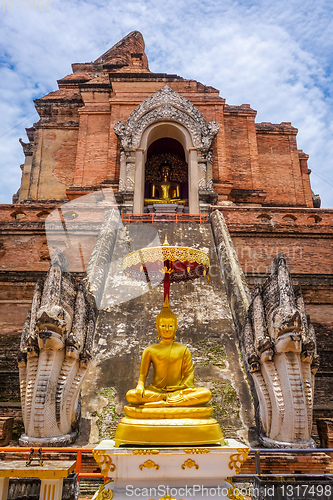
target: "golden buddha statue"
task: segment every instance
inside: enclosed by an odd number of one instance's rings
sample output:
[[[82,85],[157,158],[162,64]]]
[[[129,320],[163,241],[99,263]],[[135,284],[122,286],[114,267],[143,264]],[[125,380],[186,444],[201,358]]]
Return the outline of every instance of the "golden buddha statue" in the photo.
[[[194,387],[194,370],[189,347],[174,341],[177,327],[177,317],[170,309],[167,296],[163,308],[156,318],[156,326],[160,342],[147,347],[142,353],[139,378],[136,388],[128,391],[126,397],[130,405],[124,407],[126,417],[118,424],[115,436],[116,447],[122,444],[184,445],[205,444],[223,442],[223,436],[219,425],[211,416],[213,411],[212,407],[205,405],[211,398],[211,393],[206,387]],[[145,384],[151,364],[154,372],[152,383],[146,388]]]
[[[183,406],[189,406],[202,405],[208,402],[211,398],[211,393],[207,388],[194,386],[194,371],[191,354],[187,346],[174,341],[177,327],[177,316],[170,310],[167,297],[163,309],[158,315],[156,319],[156,326],[160,342],[147,347],[143,352],[141,360],[140,371],[138,382],[136,389],[127,392],[126,397],[129,403],[139,405],[143,404],[148,407]],[[151,363],[153,365],[154,373],[152,384],[145,388],[144,385],[146,381]]]
[[[152,186],[151,198],[144,199],[145,205],[156,204],[154,203],[161,204],[161,203],[168,204],[173,204],[186,205],[188,201],[187,199],[180,199],[180,184],[177,182],[170,182],[171,167],[168,162],[164,162],[161,166],[160,170],[161,176],[161,181],[155,182]]]

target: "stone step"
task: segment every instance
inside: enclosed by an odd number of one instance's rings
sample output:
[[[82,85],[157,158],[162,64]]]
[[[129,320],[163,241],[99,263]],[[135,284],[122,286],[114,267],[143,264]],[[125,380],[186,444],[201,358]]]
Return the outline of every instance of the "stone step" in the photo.
[[[92,478],[94,479],[86,478],[82,478],[80,481],[80,492],[79,497],[82,498],[92,497],[99,488],[104,482],[103,478]]]

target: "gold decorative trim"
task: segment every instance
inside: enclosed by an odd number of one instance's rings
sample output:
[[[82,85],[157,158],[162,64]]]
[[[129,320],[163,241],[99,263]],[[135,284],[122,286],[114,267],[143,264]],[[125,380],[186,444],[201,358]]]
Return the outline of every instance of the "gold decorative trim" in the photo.
[[[139,468],[142,472],[144,466],[145,467],[149,469],[150,469],[154,467],[157,469],[155,470],[159,470],[159,465],[155,464],[156,463],[151,460],[147,460],[147,461],[140,465]]]
[[[247,457],[249,453],[249,448],[245,448],[243,449],[237,449],[237,453],[231,455],[230,458],[230,462],[228,466],[230,470],[235,469],[236,474],[239,474],[241,471],[241,467],[247,458]]]
[[[153,420],[161,419],[162,420],[170,418],[176,418],[186,419],[190,418],[201,419],[209,419],[213,412],[213,407],[145,407],[135,407],[131,405],[124,406],[124,411],[126,416],[134,419]]]
[[[209,256],[203,251],[187,247],[165,246],[160,247],[153,247],[145,248],[135,252],[133,252],[124,257],[123,262],[123,270],[139,263],[144,264],[151,262],[155,262],[159,261],[163,264],[164,260],[168,260],[174,262],[178,260],[182,262],[188,262],[201,264],[209,268],[210,264]]]
[[[199,467],[195,462],[195,461],[191,459],[187,459],[181,467],[184,471],[185,470],[185,466],[186,467],[190,468],[195,467],[198,471]]]
[[[105,486],[111,482],[113,482],[113,480],[107,480],[102,486],[101,485],[99,489],[96,497],[95,500],[112,500],[113,498],[113,491],[110,489],[105,489]]]
[[[212,418],[201,419],[201,418],[185,418],[153,419],[137,419],[124,416],[121,421],[122,424],[146,426],[157,426],[161,427],[172,426],[204,426],[202,425],[211,426],[216,425],[217,421]]]
[[[232,485],[232,487],[228,489],[227,495],[230,500],[245,500],[244,496],[240,493],[238,488],[234,488]],[[233,478],[231,477],[225,479],[225,481],[233,485]],[[236,495],[235,492],[237,489],[238,493]]]
[[[159,271],[162,275],[163,273],[166,274],[171,274],[175,271],[172,269],[170,269],[165,266],[164,265],[164,269],[159,269]],[[140,270],[141,272],[141,267]]]
[[[190,448],[188,449],[184,449],[184,453],[191,454],[205,454],[210,453],[210,451],[209,449],[201,448]]]
[[[117,469],[116,468],[115,464],[112,463],[112,459],[111,456],[106,454],[106,450],[93,450],[93,455],[95,460],[98,464],[101,470],[102,476],[107,477],[108,472],[113,472]]]
[[[245,500],[244,496],[240,493],[239,493],[235,495],[234,491],[238,489],[233,487],[228,490],[227,495],[230,500]]]
[[[160,450],[156,449],[135,449],[134,451],[133,449],[133,454],[136,455],[144,455],[159,454],[160,452]]]

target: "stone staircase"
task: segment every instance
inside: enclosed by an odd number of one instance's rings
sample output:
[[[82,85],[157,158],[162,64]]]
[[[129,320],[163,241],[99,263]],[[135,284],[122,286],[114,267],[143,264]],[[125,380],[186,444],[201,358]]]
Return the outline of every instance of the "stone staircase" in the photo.
[[[103,478],[82,478],[80,481],[80,489],[79,498],[92,498],[92,497],[99,488],[104,482]]]

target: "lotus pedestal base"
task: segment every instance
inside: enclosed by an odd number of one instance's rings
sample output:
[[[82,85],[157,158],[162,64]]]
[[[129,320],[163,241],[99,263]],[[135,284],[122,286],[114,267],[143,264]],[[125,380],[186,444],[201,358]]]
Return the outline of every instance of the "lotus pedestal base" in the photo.
[[[121,420],[117,427],[115,438],[115,446],[118,447],[123,444],[130,445],[162,446],[169,445],[173,446],[192,445],[224,444],[221,428],[215,419],[211,418],[212,411],[212,407],[179,407],[153,408],[129,406],[125,406],[125,411],[126,417]]]

